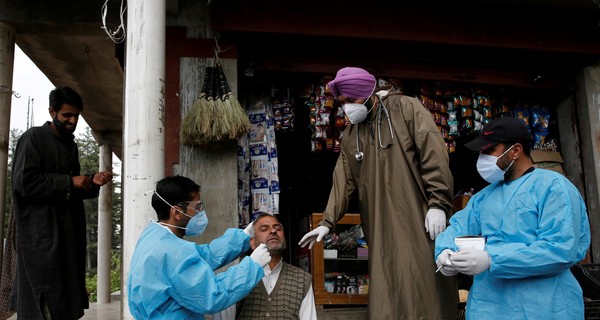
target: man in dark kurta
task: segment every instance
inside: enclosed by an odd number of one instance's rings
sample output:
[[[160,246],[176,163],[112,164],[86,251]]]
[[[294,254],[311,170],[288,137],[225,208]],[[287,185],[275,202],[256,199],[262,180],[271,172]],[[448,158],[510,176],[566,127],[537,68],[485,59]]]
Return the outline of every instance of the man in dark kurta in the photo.
[[[447,219],[451,212],[453,179],[449,167],[449,159],[444,141],[429,112],[417,99],[399,94],[393,90],[375,92],[375,78],[361,68],[343,68],[329,85],[330,90],[345,106],[350,103],[366,104],[369,109],[366,119],[348,126],[342,137],[341,150],[333,175],[333,185],[323,218],[318,227],[304,236],[299,244],[304,245],[318,241],[331,230],[346,212],[350,198],[357,193],[362,225],[369,248],[369,278],[368,313],[369,319],[457,319],[458,293],[455,278],[447,278],[436,272],[436,265],[432,257],[435,236],[445,229]],[[350,117],[353,112],[348,108],[347,113]]]
[[[58,87],[50,92],[50,106],[49,111],[53,121],[46,122],[43,126],[29,128],[18,140],[13,159],[13,198],[16,229],[17,259],[17,274],[12,293],[12,310],[17,311],[18,319],[80,319],[89,305],[85,281],[86,227],[83,199],[98,197],[99,188],[111,179],[111,173],[101,172],[86,176],[80,175],[80,167],[77,147],[73,135],[83,104],[80,96],[73,90],[67,87]]]

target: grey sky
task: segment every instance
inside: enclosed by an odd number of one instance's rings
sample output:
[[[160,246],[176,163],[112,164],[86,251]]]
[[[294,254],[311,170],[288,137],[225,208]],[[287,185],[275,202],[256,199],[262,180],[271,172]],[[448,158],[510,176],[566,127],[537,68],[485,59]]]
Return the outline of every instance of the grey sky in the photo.
[[[13,94],[11,102],[11,115],[10,126],[11,130],[16,128],[24,132],[27,128],[28,121],[28,99],[33,99],[33,120],[30,126],[39,126],[51,119],[48,110],[49,103],[48,98],[50,91],[55,87],[42,72],[37,67],[23,52],[18,46],[15,46],[15,52],[12,89],[20,98],[16,98]],[[82,132],[89,126],[82,117],[79,120],[75,135]],[[113,155],[114,170],[120,172],[120,162],[118,158]],[[31,120],[31,112],[29,118]],[[85,102],[85,97],[82,97]]]
[[[11,102],[11,112],[10,129],[16,128],[22,131],[27,130],[28,116],[28,101],[32,98],[33,112],[33,120],[31,126],[38,126],[51,119],[48,112],[48,94],[55,87],[42,72],[37,67],[23,52],[18,46],[15,46],[15,51],[12,90],[21,97],[17,99],[13,94]],[[89,125],[81,117],[77,127],[76,133],[81,131]],[[30,112],[29,117],[32,117]]]

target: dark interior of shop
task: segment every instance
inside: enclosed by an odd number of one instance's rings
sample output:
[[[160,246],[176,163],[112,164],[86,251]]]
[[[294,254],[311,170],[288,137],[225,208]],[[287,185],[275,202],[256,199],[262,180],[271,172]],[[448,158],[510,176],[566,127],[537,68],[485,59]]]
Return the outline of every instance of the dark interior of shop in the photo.
[[[326,206],[331,186],[332,173],[339,154],[331,150],[325,150],[318,152],[311,150],[311,138],[314,134],[314,128],[310,123],[309,109],[306,104],[311,91],[317,86],[323,85],[333,74],[319,73],[283,72],[255,70],[240,70],[239,88],[243,103],[250,103],[257,99],[289,99],[293,104],[293,127],[275,131],[278,154],[278,170],[281,191],[279,204],[280,212],[278,217],[285,226],[288,244],[288,248],[285,256],[286,260],[296,264],[299,256],[307,255],[308,251],[300,248],[296,245],[308,228],[309,217],[313,213],[322,212]],[[400,84],[406,95],[418,97],[423,89],[437,87],[455,91],[465,90],[472,92],[483,89],[491,99],[501,99],[511,106],[511,112],[522,106],[545,106],[550,114],[546,141],[559,139],[554,105],[568,93],[563,91],[538,90],[456,82],[441,82],[433,80],[411,80],[403,79],[394,81]],[[453,174],[455,195],[478,191],[488,184],[477,174],[476,165],[478,154],[465,148],[464,144],[476,136],[478,132],[464,130],[453,138],[456,147],[450,154],[450,167]],[[350,205],[348,212],[358,212],[358,206],[355,198]]]

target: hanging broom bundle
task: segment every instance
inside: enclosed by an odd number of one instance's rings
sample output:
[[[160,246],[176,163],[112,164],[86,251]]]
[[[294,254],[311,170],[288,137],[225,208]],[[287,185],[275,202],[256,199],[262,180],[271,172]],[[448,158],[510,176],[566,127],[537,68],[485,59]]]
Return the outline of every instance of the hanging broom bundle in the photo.
[[[221,114],[223,115],[223,126],[226,130],[222,132],[223,136],[230,140],[234,140],[249,132],[251,125],[248,115],[232,92],[226,79],[225,74],[220,63],[217,62],[215,69],[216,74],[214,78],[218,78],[219,89],[218,90],[218,98],[223,102],[222,106],[223,110]]]
[[[181,143],[189,145],[204,145],[210,140],[206,137],[210,136],[211,129],[211,120],[214,116],[215,110],[214,92],[213,88],[214,80],[214,67],[205,67],[205,73],[204,80],[201,91],[198,97],[190,107],[182,121],[180,133],[180,139]]]
[[[245,111],[239,102],[232,93],[227,81],[219,60],[217,55],[214,67],[206,67],[204,81],[201,92],[183,119],[180,134],[181,143],[189,145],[207,146],[235,140],[248,132],[251,126],[249,119]]]

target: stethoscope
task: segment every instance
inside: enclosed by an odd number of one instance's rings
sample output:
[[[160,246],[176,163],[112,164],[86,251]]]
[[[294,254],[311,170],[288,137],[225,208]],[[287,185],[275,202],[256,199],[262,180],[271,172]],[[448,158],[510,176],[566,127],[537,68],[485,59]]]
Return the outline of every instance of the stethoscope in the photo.
[[[385,149],[391,147],[394,139],[394,135],[389,113],[387,109],[381,100],[381,96],[379,99],[379,107],[377,110],[377,117],[376,115],[378,141],[380,148]],[[385,145],[382,144],[381,133],[382,114],[384,111],[387,121],[390,134],[390,142]],[[356,148],[355,159],[360,162],[364,159],[364,153],[360,150],[359,131],[359,127],[357,124],[356,144]]]

